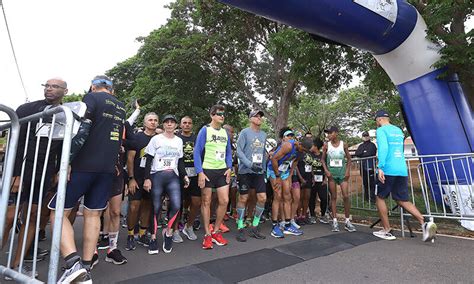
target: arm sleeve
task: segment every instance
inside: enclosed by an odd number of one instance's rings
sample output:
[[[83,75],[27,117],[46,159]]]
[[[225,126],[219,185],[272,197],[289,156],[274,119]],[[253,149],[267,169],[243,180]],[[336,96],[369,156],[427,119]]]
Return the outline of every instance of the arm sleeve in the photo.
[[[244,132],[240,134],[237,141],[237,156],[240,162],[244,164],[247,168],[251,168],[252,166],[252,161],[249,160],[246,156],[244,151],[245,141],[246,139],[244,138],[245,132]]]
[[[232,169],[233,162],[232,147],[231,140],[229,134],[227,134],[228,136],[228,138],[226,150],[226,162],[227,168]]]
[[[140,109],[137,108],[131,115],[127,120],[127,122],[130,124],[128,125],[133,125],[138,117],[140,113]]]
[[[149,179],[150,179],[151,173],[151,167],[154,157],[148,154],[145,155],[146,159],[146,162],[144,172],[144,180]]]
[[[202,166],[202,155],[206,141],[206,137],[207,133],[206,131],[206,127],[203,127],[199,132],[195,143],[193,155],[194,161],[194,165],[196,173],[197,174],[201,173],[203,171]]]
[[[386,159],[388,155],[388,144],[386,135],[384,131],[380,129],[377,129],[376,135],[377,139],[378,153],[378,168],[382,169],[384,172],[384,168],[386,163]]]

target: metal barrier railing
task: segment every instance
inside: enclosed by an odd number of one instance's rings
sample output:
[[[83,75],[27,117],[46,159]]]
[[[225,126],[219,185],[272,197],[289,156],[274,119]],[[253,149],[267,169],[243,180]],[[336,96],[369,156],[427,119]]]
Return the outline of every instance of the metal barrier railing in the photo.
[[[474,230],[474,183],[473,179],[474,171],[473,163],[474,159],[474,153],[463,153],[459,154],[422,155],[414,156],[405,156],[408,169],[408,184],[410,200],[415,205],[425,217],[436,219],[439,218],[459,220],[464,227]],[[377,176],[375,172],[376,157],[368,157],[366,158],[353,158],[351,166],[351,176],[349,180],[349,191],[352,208],[359,210],[378,211],[370,195],[374,189],[377,181]],[[400,215],[402,228],[402,233],[404,237],[404,216],[410,215],[403,213],[403,209],[398,210],[393,200],[388,198],[389,215]],[[338,200],[338,206],[342,206],[342,200]],[[363,165],[374,165],[368,167]]]
[[[42,205],[42,198],[38,199],[36,226],[34,240],[31,247],[33,253],[31,277],[21,273],[25,256],[27,233],[24,234],[22,244],[20,261],[18,270],[11,269],[15,235],[14,229],[16,226],[20,205],[20,198],[23,187],[25,176],[25,162],[30,135],[37,135],[36,140],[29,198],[27,202],[28,206],[26,212],[26,224],[29,224],[32,211],[33,191],[38,189],[40,198],[44,190],[43,186],[45,181],[50,149],[56,127],[64,128],[64,132],[59,169],[57,192],[56,213],[53,227],[48,275],[48,284],[57,282],[57,276],[60,252],[60,244],[64,211],[65,193],[68,173],[69,157],[74,124],[73,112],[68,107],[62,106],[54,107],[26,117],[18,119],[14,111],[0,104],[0,110],[9,114],[11,122],[0,126],[0,131],[8,130],[9,134],[4,167],[4,172],[2,184],[0,222],[0,237],[3,237],[8,202],[11,186],[11,182],[17,149],[19,131],[20,125],[26,125],[26,140],[20,176],[18,195],[16,203],[14,223],[10,233],[10,241],[6,266],[0,264],[0,274],[21,283],[38,283],[39,281],[35,279],[39,233],[39,228]],[[38,164],[38,154],[41,138],[38,134],[42,127],[48,127],[47,136],[46,156],[43,165]],[[37,169],[42,167],[40,188],[34,188],[35,184],[34,180],[37,175]],[[32,123],[39,125],[35,133],[30,133]],[[51,118],[51,126],[45,126],[43,120]],[[64,119],[63,124],[56,120],[61,115]]]

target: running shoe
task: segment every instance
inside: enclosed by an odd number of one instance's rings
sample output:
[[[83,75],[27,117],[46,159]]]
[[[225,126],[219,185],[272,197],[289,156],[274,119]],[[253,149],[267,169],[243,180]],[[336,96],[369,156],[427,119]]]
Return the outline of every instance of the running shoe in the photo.
[[[223,220],[226,221],[228,221],[230,217],[229,218],[229,213],[226,213],[224,216]]]
[[[86,273],[87,274],[88,273],[81,263],[81,261],[77,260],[72,267],[65,270],[63,274],[58,281],[58,283],[69,283],[77,281],[75,280],[83,279]],[[92,282],[93,281],[89,282],[92,283]]]
[[[97,252],[98,251],[95,251],[91,261],[91,265],[90,269],[92,270],[99,262],[99,256]]]
[[[179,230],[174,230],[172,236],[172,241],[175,243],[182,243],[183,241],[183,239],[180,234]]]
[[[181,231],[183,230],[184,226],[182,222],[179,222],[178,225],[178,230]]]
[[[317,221],[316,217],[312,216],[312,218],[311,216],[309,220],[311,224],[316,224],[317,222]]]
[[[97,244],[97,248],[100,250],[108,249],[109,247],[109,238],[104,236],[101,236],[100,239]]]
[[[226,233],[230,231],[230,229],[225,225],[226,224],[222,222],[219,228],[219,229],[222,233]],[[209,227],[209,229],[212,233],[214,230],[214,224],[210,224]]]
[[[383,228],[382,230],[374,232],[373,231],[373,235],[382,239],[387,240],[394,240],[397,238],[394,236],[389,232],[386,232]]]
[[[23,265],[22,267],[21,274],[25,275],[31,278],[33,278],[32,267],[31,267],[28,265]],[[3,278],[8,281],[12,281],[14,279],[10,278],[12,277],[6,276]],[[38,271],[35,271],[35,276],[33,277],[37,278],[39,275]],[[18,270],[18,267],[14,269],[14,270]]]
[[[262,234],[260,232],[258,227],[252,226],[249,229],[248,227],[248,232],[249,236],[254,238],[257,239],[265,239],[266,237]]]
[[[27,263],[32,263],[33,261],[33,253],[27,253],[24,258],[24,262]],[[45,259],[45,256],[41,255],[38,252],[37,256],[36,261],[37,262],[41,261]]]
[[[163,240],[163,244],[162,247],[164,252],[167,253],[171,253],[173,246],[174,237],[174,233],[170,236],[167,235],[167,231],[170,229],[167,229],[162,231]],[[182,237],[181,240],[182,242]]]
[[[212,236],[210,235],[205,235],[204,238],[202,246],[203,249],[212,249],[213,247]]]
[[[135,236],[133,235],[128,235],[127,238],[127,243],[125,248],[127,251],[134,250],[136,249],[136,245]]]
[[[296,223],[294,219],[291,219],[290,223],[291,225],[292,226],[299,230],[301,227],[301,226]]]
[[[289,225],[291,226],[285,226],[283,233],[285,234],[299,236],[303,234],[303,232],[297,228],[292,224]]]
[[[339,232],[339,226],[337,221],[332,221],[331,227],[331,231],[334,232]]]
[[[92,284],[92,278],[91,273],[88,269],[86,273],[82,275],[77,278],[76,279],[74,283],[79,284]]]
[[[252,224],[253,223],[251,218],[246,218],[244,225],[246,228],[251,226]]]
[[[197,239],[197,237],[195,233],[194,232],[193,227],[188,227],[187,224],[185,224],[183,229],[182,232],[189,240],[193,241]]]
[[[115,249],[107,253],[105,260],[107,262],[109,262],[119,265],[127,263],[127,258],[124,257],[121,253],[119,249]]]
[[[159,250],[158,249],[158,244],[156,239],[152,239],[149,244],[148,249],[148,254],[152,255],[157,254],[158,254]]]
[[[219,246],[224,246],[228,244],[228,241],[223,237],[221,232],[219,231],[218,231],[214,233],[211,233],[212,238],[212,242],[218,245]]]
[[[46,234],[45,230],[40,230],[39,233],[39,241],[43,241],[46,240]]]
[[[231,216],[232,219],[237,220],[238,219],[238,215],[237,212],[234,212]]]
[[[329,224],[329,220],[327,215],[323,215],[325,216],[321,216],[319,220],[320,223],[325,224]]]
[[[436,238],[437,225],[433,222],[429,221],[431,222],[425,222],[422,226],[422,230],[423,234],[422,239],[424,242],[427,242],[432,240]]]
[[[350,232],[355,232],[356,230],[355,226],[349,221],[346,221],[344,228],[346,230]]]
[[[246,229],[243,228],[239,229],[237,234],[236,239],[239,242],[246,242],[247,240],[245,234],[245,230]]]
[[[276,238],[284,238],[284,235],[281,229],[279,224],[275,224],[274,226],[273,224],[273,228],[271,232],[271,236],[275,237]]]
[[[145,235],[140,236],[137,241],[137,243],[145,247],[148,247],[150,244],[150,239],[147,234],[143,234]]]
[[[201,225],[201,223],[199,219],[195,219],[197,220],[194,220],[193,224],[193,228],[196,232],[197,231],[200,229]]]

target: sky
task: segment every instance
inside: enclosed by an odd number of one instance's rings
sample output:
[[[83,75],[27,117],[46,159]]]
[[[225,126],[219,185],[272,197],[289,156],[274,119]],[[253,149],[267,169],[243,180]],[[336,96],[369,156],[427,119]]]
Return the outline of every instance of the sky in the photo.
[[[114,0],[83,0],[79,1],[67,0],[0,0],[4,6],[16,54],[29,100],[32,101],[44,98],[42,85],[49,78],[60,77],[67,81],[70,93],[81,93],[89,87],[91,79],[96,75],[103,74],[120,62],[136,54],[140,45],[135,39],[139,36],[146,36],[153,30],[165,24],[170,15],[170,10],[163,7],[172,0],[136,0],[132,1]],[[0,103],[15,109],[25,101],[25,95],[15,65],[4,21],[0,15],[0,82],[2,86],[0,93]],[[468,25],[468,29],[474,26],[472,17]]]
[[[83,0],[79,1],[67,0],[0,0],[3,3],[16,54],[30,102],[44,98],[42,85],[49,78],[60,77],[67,81],[69,92],[81,93],[89,88],[91,79],[96,75],[103,74],[120,62],[136,54],[140,45],[135,39],[139,36],[145,36],[165,23],[170,16],[170,10],[164,7],[171,0],[136,0],[132,1],[114,0]],[[3,16],[0,12],[0,80],[2,87],[0,91],[0,103],[16,109],[19,105],[25,102],[25,95],[15,65]]]

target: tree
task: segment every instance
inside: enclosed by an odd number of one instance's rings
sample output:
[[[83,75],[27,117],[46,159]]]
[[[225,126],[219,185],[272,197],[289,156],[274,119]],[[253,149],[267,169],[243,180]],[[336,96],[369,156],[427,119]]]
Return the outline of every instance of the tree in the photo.
[[[87,92],[85,90],[84,93],[80,94],[72,93],[64,96],[62,101],[65,103],[70,102],[82,101],[82,100],[84,96]]]

